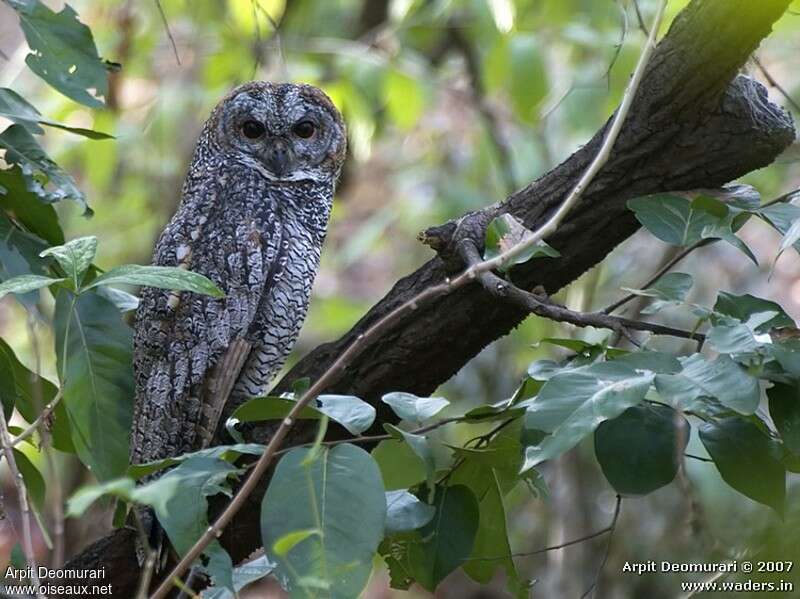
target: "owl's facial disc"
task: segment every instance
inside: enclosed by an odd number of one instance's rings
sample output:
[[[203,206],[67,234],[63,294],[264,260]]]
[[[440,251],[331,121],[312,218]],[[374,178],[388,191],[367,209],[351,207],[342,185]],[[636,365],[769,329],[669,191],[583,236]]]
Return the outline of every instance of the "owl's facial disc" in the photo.
[[[244,86],[230,97],[221,125],[223,137],[240,160],[272,181],[281,182],[315,181],[320,183],[333,181],[337,177],[344,154],[344,128],[337,111],[322,92],[310,86],[287,84],[254,83]]]

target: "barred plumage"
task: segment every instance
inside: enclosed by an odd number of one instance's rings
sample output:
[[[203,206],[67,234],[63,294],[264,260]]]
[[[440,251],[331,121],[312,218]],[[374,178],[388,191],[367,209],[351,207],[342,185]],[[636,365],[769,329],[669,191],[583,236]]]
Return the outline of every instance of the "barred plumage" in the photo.
[[[334,189],[345,154],[345,134],[341,116],[325,94],[313,86],[254,82],[236,88],[216,107],[203,129],[183,188],[181,205],[156,245],[154,264],[183,267],[207,276],[226,293],[222,299],[145,287],[137,314],[134,341],[134,366],[137,388],[130,461],[140,463],[176,455],[208,445],[215,433],[222,415],[246,399],[264,392],[292,349],[306,313],[331,210]]]

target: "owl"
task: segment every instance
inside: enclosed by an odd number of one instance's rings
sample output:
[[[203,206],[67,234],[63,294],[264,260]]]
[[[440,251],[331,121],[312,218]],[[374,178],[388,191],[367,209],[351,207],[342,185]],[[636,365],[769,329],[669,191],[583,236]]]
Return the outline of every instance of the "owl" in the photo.
[[[174,456],[209,445],[223,416],[247,399],[262,394],[289,355],[305,318],[327,228],[336,184],[346,153],[345,125],[339,112],[324,92],[310,85],[251,82],[234,89],[215,107],[200,136],[182,190],[181,204],[156,245],[153,262],[157,265],[177,267],[205,275],[225,293],[220,299],[194,293],[144,287],[136,317],[134,339],[134,366],[136,393],[131,445],[131,463],[142,463]]]

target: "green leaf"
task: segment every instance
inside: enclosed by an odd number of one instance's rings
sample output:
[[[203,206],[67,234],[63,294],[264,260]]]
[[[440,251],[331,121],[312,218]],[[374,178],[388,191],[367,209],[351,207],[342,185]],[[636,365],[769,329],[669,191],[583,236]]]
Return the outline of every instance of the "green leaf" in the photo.
[[[23,478],[26,490],[33,503],[39,510],[43,509],[46,493],[46,488],[44,478],[38,469],[22,451],[14,449],[13,452],[18,469]]]
[[[353,435],[359,435],[371,427],[375,419],[376,412],[373,406],[354,396],[326,394],[316,397],[316,409],[344,427]]]
[[[88,485],[79,489],[68,499],[66,517],[81,517],[91,505],[101,498],[107,495],[112,496],[119,497],[127,501],[132,501],[132,492],[135,487],[135,482],[129,478],[117,478],[103,483]]]
[[[67,280],[63,278],[54,278],[37,275],[21,275],[9,279],[0,284],[0,299],[9,294],[22,294],[60,283]]]
[[[638,221],[655,236],[661,240],[672,245],[685,246],[693,244],[702,239],[702,231],[707,226],[717,224],[720,218],[727,214],[727,208],[722,202],[710,203],[703,201],[696,203],[679,196],[667,194],[657,194],[628,200],[628,208],[634,212]],[[720,204],[725,212],[719,211]]]
[[[426,467],[411,447],[403,441],[392,439],[381,441],[372,452],[373,457],[380,468],[385,488],[389,490],[406,489],[426,480]]]
[[[234,462],[242,455],[249,455],[260,456],[264,449],[263,445],[252,443],[240,443],[229,445],[219,445],[180,455],[142,464],[133,464],[129,465],[126,472],[128,476],[138,479],[185,461],[193,457],[203,457],[220,459],[229,462]]]
[[[515,565],[511,556],[511,548],[509,543],[504,491],[499,477],[494,469],[484,470],[484,478],[488,481],[483,494],[477,496],[479,503],[479,523],[471,555],[472,559],[464,564],[463,569],[468,576],[480,584],[487,584],[492,581],[496,569],[503,568],[506,572],[507,585],[514,597],[529,597],[529,583],[521,581]],[[510,556],[505,559],[496,559],[502,556]],[[485,560],[481,557],[493,558]]]
[[[194,292],[213,297],[224,297],[224,293],[211,281],[203,275],[177,267],[145,266],[130,264],[116,267],[99,276],[87,285],[86,290],[102,285],[117,285],[122,284],[137,285]]]
[[[780,514],[784,513],[785,493],[785,469],[779,458],[780,446],[751,421],[736,417],[732,417],[701,425],[699,431],[701,440],[723,478],[731,487],[750,498],[773,508]]]
[[[315,406],[309,405],[304,407],[296,418],[301,419],[320,419],[323,414],[340,424],[354,435],[359,435],[371,426],[375,418],[375,408],[355,396],[335,395],[320,395],[315,401]],[[286,398],[272,397],[253,398],[238,407],[230,417],[241,422],[250,422],[274,419],[281,419],[287,416],[295,404],[295,400]]]
[[[43,201],[52,203],[67,199],[77,202],[83,209],[85,215],[89,215],[93,212],[87,207],[85,196],[78,188],[73,178],[59,167],[44,151],[31,134],[23,127],[19,125],[12,125],[0,134],[0,148],[7,150],[4,159],[9,165],[19,165],[26,182],[27,189],[35,194]]]
[[[784,236],[781,246],[781,252],[791,245],[800,253],[800,241],[797,239],[791,240],[797,235],[796,223],[800,221],[800,206],[790,203],[778,203],[771,206],[762,208],[758,211],[758,215],[777,230]]]
[[[233,587],[233,594],[228,588],[212,587],[203,591],[203,599],[238,599],[237,593],[241,591],[248,585],[263,578],[275,569],[275,563],[270,562],[266,556],[263,555],[253,560],[245,563],[233,569],[232,577]]]
[[[504,213],[492,219],[486,231],[484,259],[489,260],[494,258],[520,243],[528,237],[531,232],[518,220],[512,214]],[[519,254],[497,269],[506,273],[512,266],[526,262],[531,259],[538,256],[559,257],[560,253],[544,242],[540,241]]]
[[[39,252],[47,246],[41,239],[22,230],[9,220],[4,213],[0,212],[0,280],[4,281],[16,276],[34,274],[45,276],[49,276],[50,272],[45,266],[45,262],[38,257]],[[36,306],[39,300],[39,294],[31,293],[16,297],[26,307],[32,308]]]
[[[800,456],[800,385],[796,381],[791,384],[776,383],[766,391],[769,401],[769,413],[786,447],[791,453]]]
[[[667,406],[642,404],[628,409],[619,416],[600,425],[595,432],[595,454],[606,478],[618,493],[625,495],[645,495],[671,482],[677,473],[680,463],[679,455],[683,453],[689,440],[689,425],[684,417]]]
[[[745,324],[757,333],[768,333],[772,328],[791,327],[795,326],[793,319],[789,317],[780,305],[775,302],[756,297],[749,294],[737,295],[725,292],[719,292],[714,308],[714,312],[734,318]],[[768,318],[770,314],[774,315]]]
[[[22,97],[12,90],[7,88],[0,88],[0,116],[23,126],[32,134],[44,134],[39,124],[64,130],[95,140],[113,138],[109,135],[89,129],[68,126],[51,120],[42,118],[40,112]]]
[[[526,448],[523,472],[570,449],[595,430],[603,421],[614,418],[643,399],[650,387],[654,377],[653,373],[641,374],[625,365],[607,362],[589,366],[585,370],[555,376],[549,380],[529,407],[525,423],[526,427],[552,432],[537,445]]]
[[[231,495],[229,479],[238,475],[241,471],[225,461],[214,458],[194,456],[158,478],[131,491],[130,496],[132,500],[152,507],[172,546],[179,556],[184,556],[208,528],[208,504],[207,497],[219,494]],[[214,578],[217,585],[231,586],[232,563],[230,557],[216,539],[203,552],[209,559],[207,569]]]
[[[4,340],[0,339],[0,401],[8,418],[15,407],[27,422],[33,422],[39,414],[39,410],[54,399],[57,392],[56,386],[46,379],[38,376],[26,368],[17,358],[12,349]],[[59,402],[51,417],[50,431],[54,448],[66,453],[74,453],[67,416],[63,403]]]
[[[635,351],[613,358],[614,363],[623,364],[641,372],[652,372],[658,374],[670,374],[675,373],[681,370],[682,366],[678,359],[671,354],[661,352],[642,350],[644,351]]]
[[[420,541],[409,545],[409,564],[413,577],[422,587],[432,592],[443,579],[462,564],[471,555],[479,520],[479,508],[478,501],[468,487],[461,485],[456,485],[448,487],[437,486],[433,502],[436,509],[434,517],[420,532]]]
[[[621,288],[627,292],[638,296],[651,297],[666,301],[675,302],[683,302],[688,292],[691,288],[693,284],[692,276],[684,273],[675,272],[673,273],[668,273],[659,278],[650,288],[640,290],[627,288]]]
[[[755,338],[750,328],[743,324],[738,324],[734,325],[720,325],[712,326],[708,334],[708,341],[718,352],[729,354],[741,354],[755,351],[759,346],[758,342]]]
[[[59,377],[64,388],[64,398],[77,454],[101,482],[122,475],[127,467],[129,438],[132,419],[133,385],[131,348],[132,344],[131,331],[122,321],[116,308],[107,300],[94,293],[84,293],[79,296],[63,291],[57,295],[54,322],[57,362]]]
[[[428,484],[432,487],[433,480],[435,473],[435,459],[431,448],[426,437],[422,435],[407,432],[391,424],[385,423],[383,428],[396,439],[405,442],[418,458],[425,468]]]
[[[372,558],[383,535],[386,515],[386,498],[378,466],[364,450],[349,444],[342,444],[331,449],[323,448],[314,460],[306,461],[310,450],[303,448],[294,449],[285,455],[278,464],[262,503],[261,520],[262,538],[267,554],[277,562],[276,571],[289,589],[292,597],[325,597],[347,599],[358,596],[368,581],[372,567]],[[310,529],[321,531],[292,546],[285,555],[276,555],[273,548],[278,540],[289,534]]]
[[[40,253],[40,257],[53,256],[73,283],[74,290],[79,289],[82,279],[95,257],[97,248],[97,238],[93,236],[88,236],[72,240],[63,245],[49,248]]]
[[[321,531],[316,528],[308,529],[290,532],[281,537],[275,541],[272,547],[272,552],[277,556],[283,558],[298,544],[313,535],[321,535]]]
[[[25,60],[31,70],[64,95],[89,107],[98,108],[104,106],[101,100],[108,92],[107,65],[99,58],[90,29],[79,21],[75,12],[68,4],[57,14],[38,0],[8,0],[9,4],[18,12],[21,26],[31,51]]]
[[[658,374],[655,379],[655,385],[659,394],[674,405],[688,409],[691,403],[701,397],[712,397],[718,399],[721,404],[735,411],[745,415],[754,413],[758,406],[760,399],[758,381],[744,370],[727,355],[720,355],[713,363],[700,354],[694,354],[688,357],[679,358],[683,368],[681,372],[676,374]]]
[[[428,397],[422,398],[410,393],[402,392],[395,392],[383,395],[382,401],[390,406],[397,416],[403,420],[420,423],[434,416],[450,403],[445,399],[440,397]]]
[[[0,171],[0,208],[13,215],[14,219],[36,236],[52,245],[59,245],[64,243],[64,235],[58,220],[54,207],[41,201],[39,197],[28,189],[24,175],[19,166],[14,167]],[[39,249],[33,254],[37,256],[39,252],[47,246],[38,240]]]
[[[385,529],[388,534],[414,530],[426,525],[433,517],[435,513],[435,508],[421,501],[414,495],[404,489],[386,492],[387,511]]]

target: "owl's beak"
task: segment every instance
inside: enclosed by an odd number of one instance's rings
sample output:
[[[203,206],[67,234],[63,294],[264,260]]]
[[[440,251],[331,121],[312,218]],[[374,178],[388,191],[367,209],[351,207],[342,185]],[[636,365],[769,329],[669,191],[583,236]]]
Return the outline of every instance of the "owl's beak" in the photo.
[[[276,176],[280,176],[288,172],[292,161],[292,152],[285,141],[280,139],[274,139],[270,145],[265,156],[265,161],[267,166]]]

